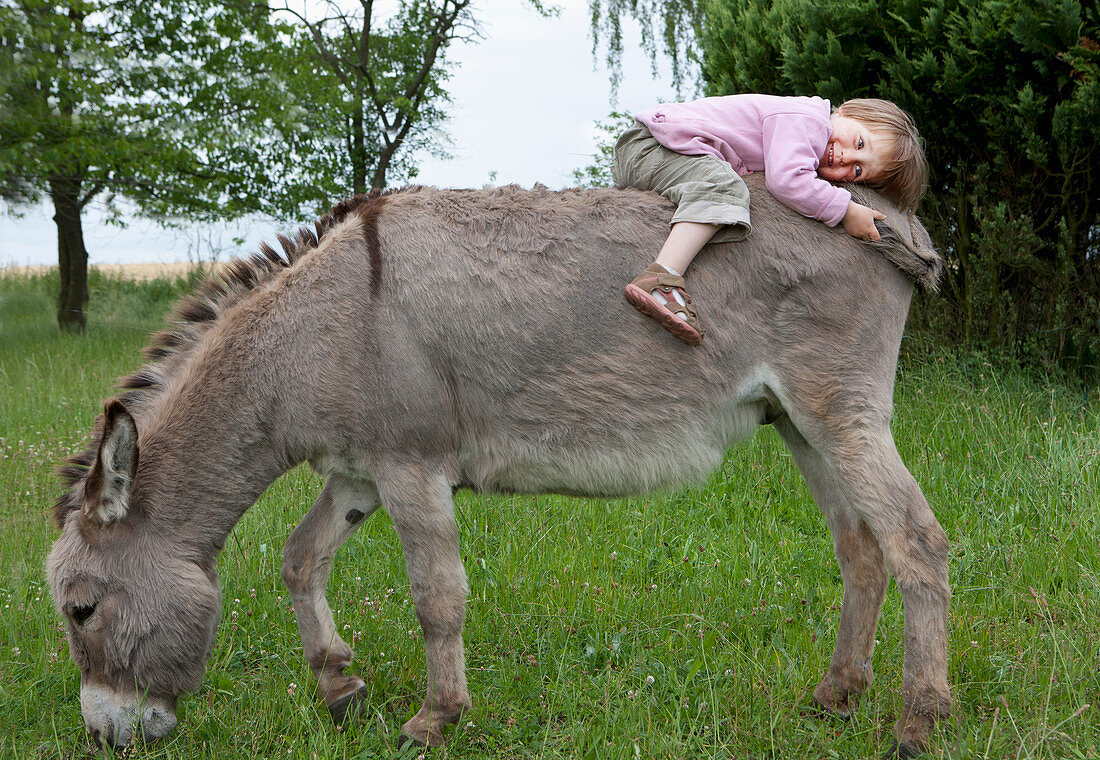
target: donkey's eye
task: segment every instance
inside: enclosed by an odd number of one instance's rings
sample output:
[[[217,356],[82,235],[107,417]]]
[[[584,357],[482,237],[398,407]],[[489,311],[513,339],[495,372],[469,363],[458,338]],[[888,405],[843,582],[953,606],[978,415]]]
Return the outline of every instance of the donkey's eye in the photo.
[[[74,606],[70,609],[69,614],[72,619],[77,626],[82,626],[87,620],[94,613],[96,608],[94,604],[89,606]]]

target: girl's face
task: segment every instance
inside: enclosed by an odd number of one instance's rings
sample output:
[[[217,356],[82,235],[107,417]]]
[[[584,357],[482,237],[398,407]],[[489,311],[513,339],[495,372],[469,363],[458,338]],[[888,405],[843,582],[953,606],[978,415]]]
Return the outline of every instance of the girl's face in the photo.
[[[889,140],[872,131],[860,121],[835,113],[832,117],[832,133],[817,170],[819,176],[829,181],[874,182],[882,173],[882,167],[891,146]]]

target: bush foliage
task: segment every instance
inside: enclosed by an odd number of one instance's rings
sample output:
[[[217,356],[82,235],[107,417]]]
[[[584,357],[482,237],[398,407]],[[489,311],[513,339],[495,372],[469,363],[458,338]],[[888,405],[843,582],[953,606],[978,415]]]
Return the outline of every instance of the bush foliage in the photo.
[[[823,96],[837,104],[855,96],[890,98],[913,115],[924,137],[933,175],[920,212],[948,265],[941,297],[918,305],[916,325],[934,332],[938,340],[1016,355],[1029,364],[1093,379],[1100,373],[1100,85],[1100,31],[1096,4],[1079,0],[744,0],[704,0],[696,31],[707,95],[753,92]]]

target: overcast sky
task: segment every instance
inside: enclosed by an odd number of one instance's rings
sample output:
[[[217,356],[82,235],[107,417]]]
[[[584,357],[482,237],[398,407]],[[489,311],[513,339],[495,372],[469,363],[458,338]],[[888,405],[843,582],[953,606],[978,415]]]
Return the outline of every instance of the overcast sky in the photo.
[[[537,181],[556,189],[572,184],[571,171],[589,164],[595,150],[596,124],[612,110],[608,71],[592,59],[587,0],[552,0],[563,10],[557,18],[543,19],[523,0],[491,0],[477,13],[486,38],[478,45],[457,45],[451,50],[458,65],[448,85],[453,101],[445,129],[450,135],[450,161],[423,157],[416,182],[443,187],[479,187],[487,183],[531,185]],[[150,222],[132,219],[127,229],[104,226],[99,210],[90,205],[83,224],[91,264],[210,259],[212,251],[243,254],[255,249],[261,240],[271,240],[282,228],[267,224],[243,222],[166,231]],[[51,219],[52,209],[42,206],[17,219],[0,212],[0,265],[57,264],[56,229]],[[617,109],[633,112],[676,97],[665,65],[655,79],[649,61],[640,49],[639,30],[628,25]],[[241,249],[231,243],[234,237],[246,238]]]

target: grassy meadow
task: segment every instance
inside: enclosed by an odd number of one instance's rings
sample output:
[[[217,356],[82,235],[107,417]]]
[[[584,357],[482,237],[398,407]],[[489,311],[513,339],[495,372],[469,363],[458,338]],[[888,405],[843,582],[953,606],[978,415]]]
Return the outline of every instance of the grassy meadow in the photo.
[[[809,696],[831,655],[843,589],[824,522],[777,434],[767,428],[736,449],[704,487],[644,498],[598,501],[542,496],[456,496],[462,548],[471,588],[465,637],[473,710],[432,758],[876,758],[888,745],[901,701],[902,603],[892,586],[882,613],[874,662],[876,680],[849,722],[817,716]],[[932,758],[1100,758],[1100,397],[970,357],[939,357],[928,351],[924,359],[906,357],[899,372],[894,429],[899,448],[952,541],[950,674],[957,705],[954,717],[939,726]],[[288,597],[279,578],[282,544],[321,488],[320,478],[301,467],[276,482],[231,535],[219,564],[225,610],[214,653],[201,689],[181,699],[178,730],[157,745],[123,753],[134,758],[362,758],[419,756],[394,744],[400,726],[417,708],[424,689],[423,649],[395,532],[384,513],[377,513],[339,553],[329,592],[337,623],[357,653],[353,668],[373,689],[366,712],[344,732],[333,728],[304,661]],[[137,368],[142,346],[186,281],[137,283],[94,275],[88,329],[83,337],[59,334],[52,309],[57,276],[0,278],[0,758],[79,759],[92,754],[79,711],[79,680],[43,579],[43,560],[56,533],[48,512],[59,491],[56,464],[80,446],[117,377]]]

